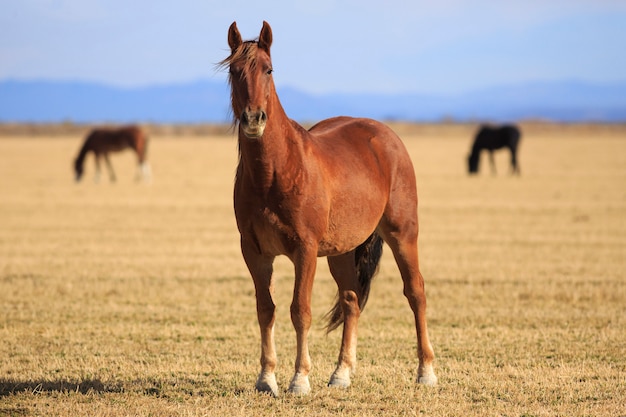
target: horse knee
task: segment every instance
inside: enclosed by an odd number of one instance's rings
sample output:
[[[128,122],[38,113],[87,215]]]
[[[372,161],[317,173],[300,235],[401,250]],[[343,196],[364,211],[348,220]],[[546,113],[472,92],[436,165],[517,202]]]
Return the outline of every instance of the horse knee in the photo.
[[[308,306],[298,302],[294,301],[291,305],[290,310],[292,322],[294,326],[297,330],[307,330],[310,328],[312,321],[312,317],[310,305]]]
[[[276,306],[272,303],[271,303],[261,305],[259,303],[257,306],[257,314],[259,323],[263,326],[267,326],[272,324],[274,320],[275,316],[275,312]]]

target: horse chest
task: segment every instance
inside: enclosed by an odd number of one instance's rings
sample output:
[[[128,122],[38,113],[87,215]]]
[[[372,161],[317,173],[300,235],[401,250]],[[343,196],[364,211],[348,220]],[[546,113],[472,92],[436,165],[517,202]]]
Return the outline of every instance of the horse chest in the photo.
[[[280,214],[268,207],[256,207],[253,211],[249,212],[244,218],[237,216],[240,231],[242,238],[251,240],[257,247],[260,253],[272,255],[286,254],[292,252],[298,239],[298,234],[293,226],[286,221]]]
[[[315,225],[319,222],[307,217],[302,217],[303,211],[302,202],[295,196],[278,198],[270,195],[261,196],[243,190],[235,193],[236,201],[236,208],[235,212],[240,233],[244,239],[248,239],[254,242],[260,253],[271,255],[290,254],[300,245],[302,241],[314,236],[316,232]]]

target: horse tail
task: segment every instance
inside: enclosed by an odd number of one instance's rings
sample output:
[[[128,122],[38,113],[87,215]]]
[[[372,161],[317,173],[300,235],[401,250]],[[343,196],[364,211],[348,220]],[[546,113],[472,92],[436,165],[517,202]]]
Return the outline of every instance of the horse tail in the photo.
[[[379,261],[382,255],[383,244],[383,240],[378,233],[374,232],[369,238],[355,249],[355,263],[360,292],[359,297],[359,307],[362,312],[369,297],[372,279],[378,270]],[[339,292],[334,305],[324,318],[327,320],[326,332],[329,333],[339,327],[344,321],[343,311],[341,307]]]

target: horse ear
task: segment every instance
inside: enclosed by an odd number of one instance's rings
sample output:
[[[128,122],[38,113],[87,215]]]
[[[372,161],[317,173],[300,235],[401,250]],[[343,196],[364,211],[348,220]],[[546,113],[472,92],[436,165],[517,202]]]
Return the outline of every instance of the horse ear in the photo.
[[[272,31],[270,25],[265,21],[263,21],[263,26],[259,38],[258,44],[261,49],[265,50],[269,55],[270,49],[272,42]]]
[[[232,52],[234,52],[242,43],[242,39],[239,31],[237,27],[236,22],[234,22],[230,25],[228,33],[228,43],[230,47]]]

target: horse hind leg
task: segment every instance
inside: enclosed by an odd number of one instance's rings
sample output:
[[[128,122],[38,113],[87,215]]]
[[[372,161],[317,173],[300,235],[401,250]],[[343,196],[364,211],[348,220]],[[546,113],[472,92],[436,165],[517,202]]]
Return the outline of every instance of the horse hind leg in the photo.
[[[355,261],[355,251],[342,255],[328,258],[329,269],[338,286],[338,300],[335,309],[329,312],[329,329],[333,329],[332,322],[341,319],[333,316],[343,314],[343,332],[342,341],[336,368],[329,381],[328,386],[333,387],[345,388],[349,386],[356,367],[357,327],[360,315],[359,298],[359,286]]]
[[[514,175],[520,175],[520,171],[517,159],[516,152],[513,150],[511,150],[511,173]]]
[[[436,385],[437,379],[433,369],[434,353],[428,334],[426,315],[426,300],[424,288],[424,280],[419,269],[417,238],[417,225],[412,232],[410,227],[393,227],[388,223],[383,222],[381,234],[390,247],[400,271],[404,286],[404,293],[414,314],[416,328],[418,361],[419,359],[417,382],[426,385]]]
[[[146,182],[151,182],[152,176],[151,168],[149,163],[146,161],[144,161],[139,163],[137,167],[137,171],[135,179],[136,181],[140,181],[142,179]]]

